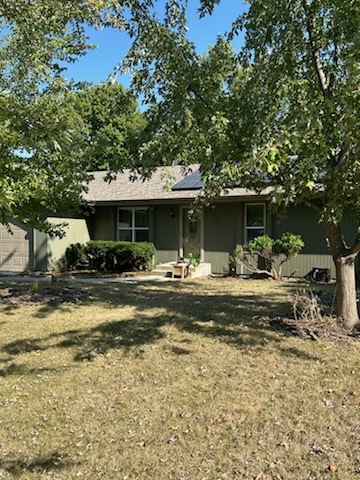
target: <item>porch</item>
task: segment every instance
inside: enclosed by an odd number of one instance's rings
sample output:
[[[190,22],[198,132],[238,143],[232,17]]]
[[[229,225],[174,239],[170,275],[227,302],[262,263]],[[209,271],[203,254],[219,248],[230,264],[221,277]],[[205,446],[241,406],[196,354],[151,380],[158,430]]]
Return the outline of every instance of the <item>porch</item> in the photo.
[[[170,262],[162,263],[155,266],[151,273],[155,275],[170,277],[176,276],[177,277],[197,278],[204,277],[211,275],[211,263],[201,263],[195,267],[191,265],[179,264],[175,260]],[[183,268],[176,268],[181,267]]]

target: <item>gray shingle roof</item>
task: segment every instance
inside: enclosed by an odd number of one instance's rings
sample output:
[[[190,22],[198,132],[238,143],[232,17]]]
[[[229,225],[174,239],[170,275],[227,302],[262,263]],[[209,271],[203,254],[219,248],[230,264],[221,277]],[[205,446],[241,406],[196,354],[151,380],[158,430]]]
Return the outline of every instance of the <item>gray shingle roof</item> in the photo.
[[[105,181],[107,172],[102,171],[94,172],[90,172],[93,178],[88,185],[88,191],[84,196],[85,200],[92,203],[137,202],[161,201],[166,202],[179,200],[193,200],[197,195],[199,191],[193,187],[188,189],[183,188],[172,190],[167,189],[167,182],[174,186],[178,185],[186,187],[187,181],[190,177],[185,175],[182,167],[178,166],[171,167],[158,167],[150,179],[144,181],[140,179],[132,180],[130,179],[131,172],[127,170],[116,175],[116,179],[109,182]],[[229,191],[226,197],[247,197],[256,196],[256,193],[243,188],[238,187]],[[190,173],[198,171],[198,165],[192,165]],[[198,178],[198,174],[195,174],[195,178]],[[262,192],[265,195],[269,192]]]

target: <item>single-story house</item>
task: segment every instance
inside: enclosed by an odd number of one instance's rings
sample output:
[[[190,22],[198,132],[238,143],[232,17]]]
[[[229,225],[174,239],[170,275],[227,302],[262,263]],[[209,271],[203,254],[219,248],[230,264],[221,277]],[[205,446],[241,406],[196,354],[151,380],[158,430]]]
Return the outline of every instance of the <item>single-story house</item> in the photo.
[[[193,166],[193,173],[184,177],[180,166],[158,168],[149,181],[137,180],[129,181],[129,174],[125,172],[109,183],[104,182],[104,172],[94,172],[86,198],[95,207],[95,213],[89,218],[89,231],[92,239],[113,240],[149,241],[155,244],[157,255],[156,262],[161,263],[173,261],[192,253],[200,258],[202,262],[210,263],[212,273],[227,273],[229,269],[229,255],[237,246],[265,233],[275,238],[288,231],[302,236],[305,246],[300,255],[292,259],[284,265],[283,271],[284,275],[304,276],[314,268],[329,268],[333,278],[335,273],[332,257],[329,253],[322,226],[318,222],[317,212],[305,206],[291,207],[286,218],[279,221],[269,208],[269,189],[259,194],[240,187],[232,188],[227,194],[216,200],[212,206],[203,210],[200,218],[196,221],[189,219],[188,213],[192,203],[202,188],[201,176],[197,166]],[[356,223],[349,217],[344,220],[344,233],[351,241],[356,236]],[[166,189],[165,184],[170,182],[171,188]]]
[[[189,209],[202,187],[202,180],[197,166],[193,166],[193,172],[185,176],[180,166],[158,168],[149,180],[129,179],[129,172],[120,173],[110,183],[104,180],[107,172],[94,172],[85,198],[92,207],[87,217],[66,219],[60,218],[48,218],[52,221],[68,221],[67,234],[63,239],[51,238],[47,235],[16,224],[13,237],[3,227],[0,234],[1,250],[0,269],[46,270],[51,268],[62,255],[69,244],[77,242],[84,243],[90,239],[102,240],[149,241],[154,243],[156,248],[156,263],[164,263],[174,261],[191,253],[210,265],[212,273],[227,273],[229,269],[229,255],[237,246],[257,236],[265,233],[275,238],[288,231],[302,236],[305,246],[300,255],[286,264],[283,269],[284,275],[304,276],[314,268],[328,268],[334,278],[335,274],[332,258],[328,250],[322,226],[318,222],[317,213],[306,206],[291,207],[286,218],[279,221],[269,208],[269,189],[259,194],[240,187],[232,188],[227,194],[216,200],[212,206],[204,209],[197,221],[188,217]],[[351,241],[356,236],[356,223],[349,217],[344,220],[344,234]]]

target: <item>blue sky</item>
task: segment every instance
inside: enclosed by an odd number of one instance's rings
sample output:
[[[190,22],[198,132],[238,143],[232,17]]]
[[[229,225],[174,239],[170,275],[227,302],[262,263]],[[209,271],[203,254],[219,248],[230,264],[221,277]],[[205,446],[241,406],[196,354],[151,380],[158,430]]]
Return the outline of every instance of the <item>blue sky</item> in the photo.
[[[96,50],[89,51],[86,56],[82,57],[73,64],[69,65],[66,75],[69,79],[72,78],[76,81],[87,81],[95,83],[99,83],[106,80],[116,66],[127,52],[130,45],[130,41],[126,33],[108,29],[97,31],[93,29],[88,29],[88,34],[91,42],[97,45]],[[197,10],[199,4],[198,0],[189,0],[190,5],[188,12],[189,39],[194,42],[199,53],[206,51],[209,45],[214,43],[218,35],[228,29],[234,19],[244,10],[245,6],[243,0],[221,0],[220,5],[216,6],[213,15],[199,20]],[[126,76],[118,77],[118,81],[129,87],[130,76]],[[241,44],[242,39],[238,38],[236,47]]]

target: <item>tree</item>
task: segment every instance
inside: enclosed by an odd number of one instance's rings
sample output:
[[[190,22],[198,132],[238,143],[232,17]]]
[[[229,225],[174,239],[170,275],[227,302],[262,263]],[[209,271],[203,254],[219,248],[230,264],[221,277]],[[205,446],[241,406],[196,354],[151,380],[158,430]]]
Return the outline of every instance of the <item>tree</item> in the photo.
[[[121,170],[125,167],[134,167],[138,162],[138,148],[144,141],[146,123],[144,115],[137,110],[137,100],[119,83],[104,83],[99,85],[86,85],[80,90],[70,95],[70,101],[74,101],[74,108],[82,120],[85,133],[82,146],[84,162],[88,171],[101,170]]]
[[[72,61],[87,50],[84,28],[79,22],[88,21],[94,24],[102,19],[93,1],[93,7],[86,3],[54,1],[35,2],[2,0],[0,4],[0,23],[1,31],[0,54],[0,204],[0,222],[5,223],[10,217],[46,230],[51,227],[43,221],[48,211],[68,210],[81,193],[84,176],[78,152],[74,151],[71,158],[67,155],[70,139],[77,135],[77,115],[63,100],[68,86],[62,75],[61,61]]]
[[[230,256],[230,262],[236,267],[237,264],[243,265],[247,271],[253,274],[265,275],[279,281],[282,277],[282,265],[294,257],[297,256],[304,246],[301,236],[287,232],[279,238],[275,240],[267,235],[257,237],[245,244],[237,247]],[[262,260],[260,266],[259,259]]]
[[[64,78],[65,62],[73,62],[90,48],[85,29],[86,25],[98,28],[110,27],[121,28],[127,23],[126,8],[130,6],[139,11],[138,0],[92,0],[32,0],[0,0],[0,207],[0,223],[12,218],[41,229],[51,231],[51,226],[44,220],[49,211],[67,213],[79,204],[88,179],[86,172],[86,154],[88,147],[83,139],[86,132],[82,118],[69,98],[69,91],[75,87]]]
[[[337,280],[337,317],[351,330],[359,321],[356,301],[355,278],[355,260],[360,248],[360,236],[350,245],[346,244],[340,227],[345,210],[360,218],[360,198],[358,194],[360,175],[359,151],[360,55],[360,37],[357,30],[360,20],[360,3],[355,0],[276,0],[248,0],[249,9],[235,21],[227,35],[221,36],[205,56],[199,56],[186,36],[185,1],[170,1],[164,20],[160,22],[151,17],[138,23],[136,40],[125,62],[126,67],[135,68],[134,87],[141,90],[151,105],[149,119],[158,131],[152,142],[142,147],[143,155],[155,156],[155,150],[164,158],[177,158],[184,162],[200,161],[209,198],[239,181],[242,185],[259,191],[265,187],[272,186],[271,201],[279,209],[286,209],[289,205],[306,204],[318,212],[336,266]],[[240,29],[246,32],[245,46],[238,55],[232,50],[231,41]],[[200,14],[211,13],[219,0],[202,0]]]

